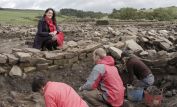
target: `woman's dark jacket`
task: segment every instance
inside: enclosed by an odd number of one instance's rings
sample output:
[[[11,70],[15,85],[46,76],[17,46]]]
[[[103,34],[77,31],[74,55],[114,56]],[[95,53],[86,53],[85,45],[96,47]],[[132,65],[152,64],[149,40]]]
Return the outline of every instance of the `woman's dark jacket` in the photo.
[[[49,27],[44,17],[40,19],[38,25],[38,30],[34,40],[33,48],[40,49],[41,49],[44,44],[44,42],[49,41],[47,40],[52,40],[52,36],[48,34],[50,33],[50,31]],[[56,24],[56,28],[57,32],[61,32],[60,31],[57,25]]]

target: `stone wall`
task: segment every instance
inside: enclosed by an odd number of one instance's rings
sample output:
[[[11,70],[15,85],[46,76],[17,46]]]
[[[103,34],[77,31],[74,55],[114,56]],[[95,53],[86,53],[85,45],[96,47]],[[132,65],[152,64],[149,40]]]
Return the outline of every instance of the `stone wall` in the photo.
[[[41,52],[41,51],[29,48],[25,48],[23,43],[17,44],[22,41],[27,41],[25,42],[31,41],[33,42],[35,34],[37,29],[33,27],[29,27],[23,26],[24,27],[1,26],[0,33],[1,36],[5,41],[0,40],[1,43],[0,48],[0,72],[4,73],[8,73],[15,64],[24,72],[29,72],[31,71],[52,69],[66,67],[72,68],[76,67],[78,62],[82,60],[89,60],[93,58],[91,58],[93,49],[100,46],[106,48],[109,54],[111,54],[117,61],[120,57],[121,52],[125,47],[133,51],[133,53],[137,55],[156,73],[163,73],[161,72],[170,73],[171,71],[176,74],[177,68],[176,62],[177,40],[177,31],[175,25],[170,25],[162,24],[161,26],[157,24],[150,24],[149,26],[141,25],[116,25],[102,26],[86,23],[88,24],[63,24],[62,27],[65,34],[65,42],[63,48],[59,50],[50,52],[45,51]],[[1,53],[5,50],[10,50],[15,44],[19,45],[14,47],[21,47],[18,49],[14,49],[9,53]],[[18,38],[16,43],[14,38]]]
[[[94,43],[96,44],[91,44],[86,46],[85,48],[79,49],[71,49],[67,51],[58,50],[52,51],[42,51],[32,48],[16,49],[12,49],[12,53],[9,54],[5,53],[1,53],[0,56],[0,73],[3,74],[7,74],[11,76],[21,76],[24,74],[37,71],[43,71],[45,70],[52,71],[56,70],[60,68],[70,68],[74,70],[77,66],[80,61],[91,62],[92,60],[92,54],[95,49],[101,46],[101,44],[97,43],[98,44]]]

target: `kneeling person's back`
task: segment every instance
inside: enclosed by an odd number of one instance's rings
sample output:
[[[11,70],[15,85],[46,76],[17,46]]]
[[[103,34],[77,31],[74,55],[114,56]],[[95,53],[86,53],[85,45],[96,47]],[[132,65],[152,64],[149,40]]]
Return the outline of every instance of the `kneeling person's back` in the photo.
[[[87,79],[87,81],[84,85],[80,87],[80,91],[87,90],[85,93],[83,91],[83,97],[90,103],[95,107],[101,107],[106,104],[107,105],[114,107],[118,107],[122,106],[124,98],[124,89],[123,83],[118,73],[118,71],[116,67],[115,68],[115,63],[114,59],[110,56],[107,56],[105,50],[101,48],[97,48],[93,53],[93,57],[95,65],[91,73]],[[89,98],[90,97],[92,98]]]
[[[75,91],[74,89],[66,84],[57,82],[48,82],[44,88],[44,96],[46,104],[46,107],[88,107],[86,103],[85,103]]]
[[[47,81],[46,78],[40,75],[33,78],[32,86],[32,90],[33,92],[37,92],[41,93],[42,96],[43,94],[45,101],[45,103],[46,107],[88,107],[88,106],[84,100],[82,100],[82,99],[75,91],[72,87],[64,83],[59,82],[55,82]]]

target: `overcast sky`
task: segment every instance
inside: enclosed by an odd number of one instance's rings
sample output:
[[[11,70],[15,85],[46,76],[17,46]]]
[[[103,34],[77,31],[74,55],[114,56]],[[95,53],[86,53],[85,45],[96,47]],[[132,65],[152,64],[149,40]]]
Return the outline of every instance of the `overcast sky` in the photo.
[[[118,8],[127,7],[142,8],[153,8],[162,7],[173,6],[177,6],[177,0],[0,0],[0,7],[7,8],[27,9],[40,9],[44,10],[49,7],[51,7],[55,9],[57,11],[62,8],[71,8],[85,10],[97,11],[106,12],[111,12],[113,8],[120,9]]]

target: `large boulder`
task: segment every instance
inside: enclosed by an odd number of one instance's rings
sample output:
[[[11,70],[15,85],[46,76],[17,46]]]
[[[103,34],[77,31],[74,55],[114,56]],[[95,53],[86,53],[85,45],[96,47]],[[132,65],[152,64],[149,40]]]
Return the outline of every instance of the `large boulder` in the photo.
[[[162,37],[158,36],[159,39],[169,44],[169,45],[173,45],[173,43],[164,37]]]
[[[31,58],[31,54],[30,53],[20,52],[16,52],[17,57],[19,57],[21,63],[22,62],[29,62]]]
[[[22,72],[21,68],[15,65],[14,65],[10,71],[9,74],[11,76],[22,76]]]
[[[131,50],[135,52],[139,51],[143,51],[143,48],[133,40],[131,39],[132,40],[127,40],[126,42],[126,46]]]
[[[146,33],[150,36],[156,36],[157,34],[158,33],[154,30],[150,30]]]
[[[166,42],[160,42],[159,45],[161,48],[167,51],[169,50],[171,46],[169,46],[171,45]]]
[[[164,35],[162,36],[167,36],[169,32],[170,31],[164,30],[159,30],[159,32],[158,30],[159,34]]]
[[[19,59],[19,57],[18,59],[15,55],[11,54],[3,54],[5,55],[9,58],[8,59],[9,64],[14,65],[18,63]]]
[[[125,45],[125,43],[120,41],[116,43],[115,42],[114,47],[119,48],[123,48]]]
[[[117,59],[120,59],[122,51],[122,50],[119,49],[114,47],[109,47],[111,48],[108,48],[112,56]]]

